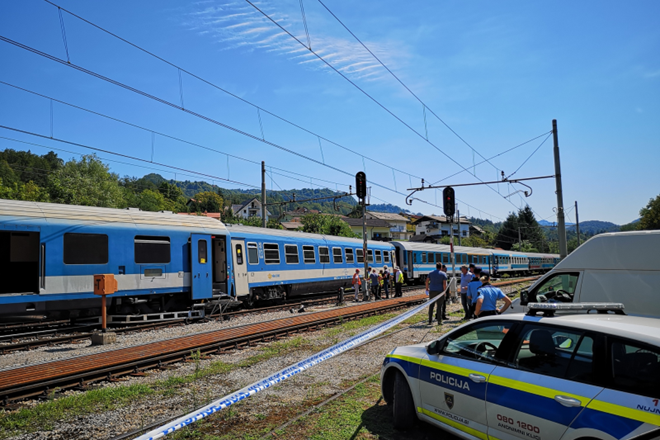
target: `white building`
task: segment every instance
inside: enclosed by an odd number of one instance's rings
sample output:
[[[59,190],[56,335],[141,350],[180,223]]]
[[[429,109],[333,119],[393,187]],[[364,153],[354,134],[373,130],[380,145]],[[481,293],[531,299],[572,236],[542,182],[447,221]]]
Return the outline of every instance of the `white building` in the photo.
[[[450,236],[450,224],[445,216],[426,215],[417,220],[413,223],[416,229],[416,235],[423,235],[430,236],[434,238],[441,238],[446,236]],[[470,223],[465,216],[460,218],[460,223],[453,223],[452,225],[454,233],[454,237],[469,237],[470,233]]]
[[[407,224],[409,223],[409,219],[399,214],[376,212],[370,212],[368,210],[366,215],[367,219],[377,219],[386,221],[389,225],[391,239],[408,241],[412,235],[407,229]]]
[[[251,217],[255,217],[262,218],[262,203],[256,198],[252,198],[254,199],[249,200],[242,204],[235,204],[231,206],[231,208],[235,216],[246,219]],[[267,211],[266,214],[266,219],[272,214]]]

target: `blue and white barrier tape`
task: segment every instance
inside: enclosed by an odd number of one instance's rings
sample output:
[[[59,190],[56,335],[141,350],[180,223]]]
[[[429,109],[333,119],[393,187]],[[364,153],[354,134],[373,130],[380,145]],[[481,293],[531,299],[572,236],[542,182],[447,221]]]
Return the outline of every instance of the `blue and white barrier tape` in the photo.
[[[275,385],[313,366],[353,348],[370,339],[375,337],[414,315],[442,297],[442,294],[398,316],[376,326],[307,358],[247,387],[213,402],[208,405],[149,432],[135,439],[138,440],[149,440],[161,438],[173,432],[213,414],[270,387]]]

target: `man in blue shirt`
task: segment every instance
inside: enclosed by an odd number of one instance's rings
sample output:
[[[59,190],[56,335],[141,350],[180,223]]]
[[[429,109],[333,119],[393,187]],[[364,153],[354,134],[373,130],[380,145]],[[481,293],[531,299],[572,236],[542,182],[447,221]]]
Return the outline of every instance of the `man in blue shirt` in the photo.
[[[479,295],[477,301],[475,312],[477,317],[489,316],[494,315],[498,315],[505,311],[512,303],[510,299],[498,288],[489,284],[489,274],[482,274],[481,278],[482,286],[478,291]],[[503,300],[505,304],[502,308],[497,309],[497,300]]]
[[[467,320],[471,318],[471,313],[470,306],[467,299],[467,292],[468,284],[473,280],[473,274],[469,272],[467,266],[463,265],[461,268],[460,293],[461,301],[465,314],[463,320]]]
[[[374,299],[380,299],[378,296],[378,289],[379,285],[378,274],[375,269],[375,267],[369,277],[371,282],[371,294],[373,295]]]
[[[474,269],[474,276],[472,280],[468,285],[467,291],[466,298],[470,306],[470,313],[471,317],[475,317],[474,313],[475,311],[477,299],[479,295],[477,290],[483,286],[479,278],[481,274],[481,269],[476,267]]]
[[[441,325],[444,311],[444,305],[446,297],[445,292],[447,285],[447,274],[441,271],[442,264],[437,262],[436,269],[428,274],[426,281],[426,288],[429,293],[429,298],[432,299],[439,295],[443,295],[437,302],[438,307],[436,317],[439,325]],[[428,317],[430,326],[432,323],[433,311],[436,304],[434,303],[429,306]]]

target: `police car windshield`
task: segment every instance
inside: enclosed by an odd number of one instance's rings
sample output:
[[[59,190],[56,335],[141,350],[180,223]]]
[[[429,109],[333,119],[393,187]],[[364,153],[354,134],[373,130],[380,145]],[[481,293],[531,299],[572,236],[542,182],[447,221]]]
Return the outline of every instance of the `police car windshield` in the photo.
[[[465,330],[449,337],[443,351],[447,355],[477,360],[498,361],[495,358],[496,353],[502,341],[513,324],[499,322],[497,323],[480,323],[465,329]]]

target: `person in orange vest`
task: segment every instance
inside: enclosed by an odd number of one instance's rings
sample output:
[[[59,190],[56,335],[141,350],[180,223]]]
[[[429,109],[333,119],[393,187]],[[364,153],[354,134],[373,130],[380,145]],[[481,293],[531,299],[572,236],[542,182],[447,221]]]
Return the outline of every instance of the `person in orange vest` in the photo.
[[[361,283],[360,275],[360,271],[361,270],[357,269],[353,276],[352,281],[352,285],[355,292],[355,296],[354,301],[357,302],[359,301],[359,295]]]

